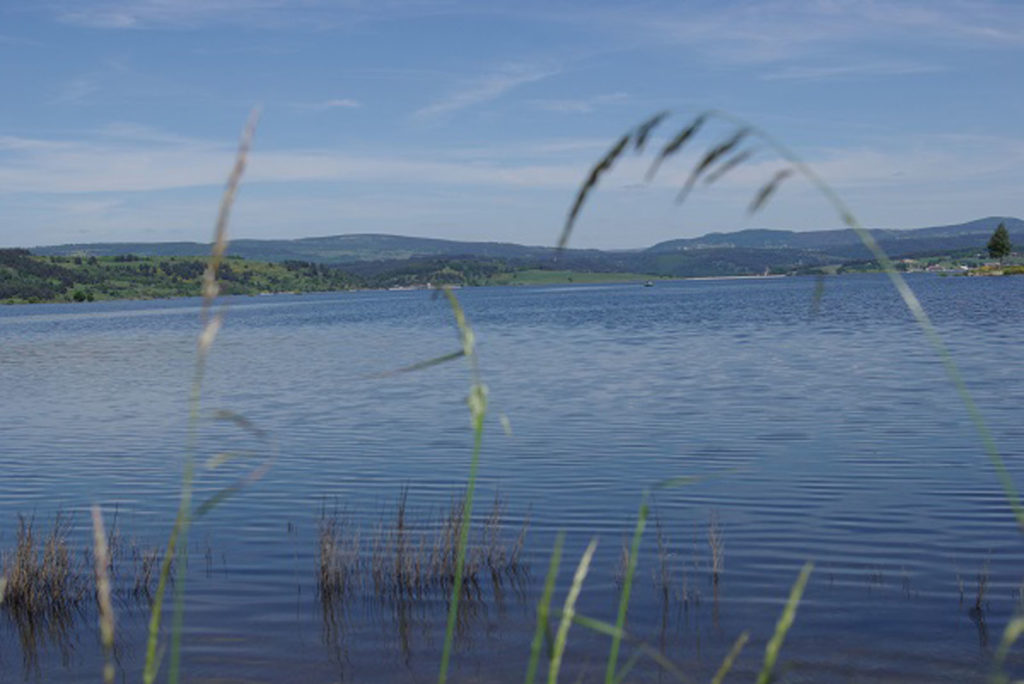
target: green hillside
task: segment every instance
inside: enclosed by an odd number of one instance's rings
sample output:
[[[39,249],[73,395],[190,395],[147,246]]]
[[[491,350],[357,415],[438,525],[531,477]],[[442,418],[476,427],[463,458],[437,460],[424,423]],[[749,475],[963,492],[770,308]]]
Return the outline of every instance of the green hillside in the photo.
[[[31,255],[26,249],[0,249],[0,301],[7,303],[162,298],[200,295],[201,277],[206,263],[205,259],[190,257],[139,257],[132,255],[105,257],[56,256],[40,257]],[[222,264],[219,275],[224,294],[258,294],[264,292],[307,292],[349,289],[358,284],[349,274],[317,264],[305,262],[287,262],[274,264],[229,258]]]

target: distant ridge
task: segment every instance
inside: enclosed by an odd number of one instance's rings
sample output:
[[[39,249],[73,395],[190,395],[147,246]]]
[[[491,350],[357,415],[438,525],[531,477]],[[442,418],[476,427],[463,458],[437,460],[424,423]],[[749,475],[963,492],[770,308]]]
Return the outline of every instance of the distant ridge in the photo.
[[[542,258],[554,256],[554,248],[498,242],[473,242],[383,234],[345,234],[332,236],[268,240],[246,239],[232,240],[230,248],[231,253],[248,259],[266,261],[300,260],[331,264],[441,256],[469,256],[491,258]],[[210,243],[182,242],[143,243],[120,242],[116,243],[84,243],[37,247],[29,250],[36,255],[59,255],[108,256],[131,254],[142,256],[201,256],[209,253]],[[573,253],[599,253],[599,250],[568,250]]]
[[[868,259],[870,255],[855,232],[848,229],[799,232],[779,230],[759,230],[755,229],[728,233],[711,233],[697,238],[672,240],[655,244],[647,251],[659,253],[711,247],[739,247],[759,249],[788,249],[811,250],[846,259]],[[1024,233],[1024,221],[1011,217],[988,217],[960,224],[904,230],[870,229],[871,233],[887,253],[895,257],[976,248],[980,250],[1000,222],[1004,222],[1012,237]]]
[[[611,251],[591,249],[567,249],[557,259],[561,268],[602,272],[627,272],[674,276],[755,274],[770,269],[782,271],[867,260],[872,257],[852,230],[795,231],[754,229],[666,241],[635,251]],[[231,243],[230,254],[250,260],[275,262],[296,261],[351,267],[363,272],[376,270],[371,264],[385,264],[392,269],[402,262],[451,259],[497,261],[512,265],[550,267],[556,256],[555,248],[500,242],[472,242],[382,234],[350,234],[282,240],[238,239]],[[933,255],[968,250],[982,252],[989,237],[999,223],[1005,223],[1015,245],[1024,245],[1024,221],[1011,217],[988,217],[959,224],[903,230],[874,229],[870,231],[893,258]],[[69,244],[37,247],[30,252],[43,256],[114,256],[132,254],[143,256],[202,256],[209,253],[209,245],[195,242],[122,242]]]

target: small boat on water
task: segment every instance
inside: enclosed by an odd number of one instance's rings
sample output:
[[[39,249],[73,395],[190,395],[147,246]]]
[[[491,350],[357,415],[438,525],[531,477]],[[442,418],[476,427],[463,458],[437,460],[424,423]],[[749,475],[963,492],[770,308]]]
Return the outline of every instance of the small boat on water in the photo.
[[[653,281],[649,280],[648,280],[644,282],[643,286],[646,287],[653,287],[654,285]]]

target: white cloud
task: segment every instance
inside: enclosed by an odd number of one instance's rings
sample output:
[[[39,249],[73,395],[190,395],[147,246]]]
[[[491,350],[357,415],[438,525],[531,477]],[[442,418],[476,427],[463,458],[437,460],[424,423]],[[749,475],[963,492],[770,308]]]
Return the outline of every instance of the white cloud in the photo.
[[[555,69],[520,64],[516,64],[467,82],[462,88],[413,113],[416,118],[430,118],[452,113],[459,110],[491,101],[499,98],[519,86],[542,80],[558,73]]]

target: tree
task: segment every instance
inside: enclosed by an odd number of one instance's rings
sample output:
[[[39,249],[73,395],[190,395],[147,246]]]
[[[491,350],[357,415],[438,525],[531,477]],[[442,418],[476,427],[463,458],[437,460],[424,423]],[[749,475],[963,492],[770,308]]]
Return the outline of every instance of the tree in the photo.
[[[1004,223],[1000,223],[987,243],[987,247],[990,257],[996,259],[1001,259],[1010,254],[1012,250],[1012,246],[1007,229],[1005,227]]]

